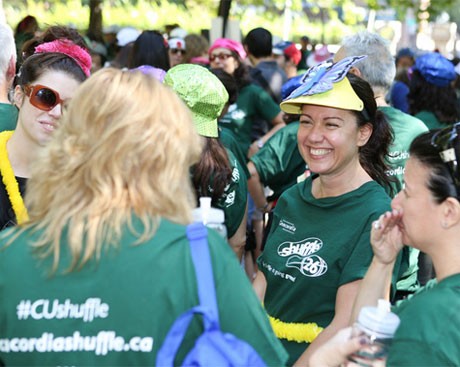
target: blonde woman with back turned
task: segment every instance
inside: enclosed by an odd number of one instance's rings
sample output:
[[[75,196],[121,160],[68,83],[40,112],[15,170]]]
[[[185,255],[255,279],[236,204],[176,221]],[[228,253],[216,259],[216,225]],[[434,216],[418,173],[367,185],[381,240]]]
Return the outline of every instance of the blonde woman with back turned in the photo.
[[[29,181],[26,200],[30,221],[5,231],[0,241],[0,365],[96,365],[100,366],[153,365],[158,351],[173,322],[185,311],[198,304],[197,288],[186,231],[195,201],[189,178],[189,167],[200,158],[201,144],[187,108],[174,92],[150,76],[138,72],[106,68],[97,72],[78,89],[51,140],[36,163]],[[283,365],[286,356],[272,332],[263,310],[230,248],[216,232],[209,230],[208,239],[214,275],[221,328],[252,344],[268,365]],[[180,349],[176,363],[180,363],[202,331],[200,322],[192,325]]]

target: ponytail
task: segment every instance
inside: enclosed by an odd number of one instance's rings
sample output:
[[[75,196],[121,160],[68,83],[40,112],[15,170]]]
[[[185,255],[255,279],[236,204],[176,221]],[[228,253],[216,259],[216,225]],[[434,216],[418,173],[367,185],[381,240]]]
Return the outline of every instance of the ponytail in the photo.
[[[365,107],[366,118],[362,112],[356,112],[359,127],[369,124],[372,124],[372,133],[367,143],[359,149],[360,162],[363,167],[370,176],[381,185],[393,196],[396,194],[391,184],[397,179],[386,174],[389,169],[388,160],[390,151],[390,147],[393,142],[394,136],[393,131],[385,116],[382,111],[378,110],[372,89],[368,83],[363,79],[354,75],[349,73],[347,76],[354,90],[358,96],[363,102]]]

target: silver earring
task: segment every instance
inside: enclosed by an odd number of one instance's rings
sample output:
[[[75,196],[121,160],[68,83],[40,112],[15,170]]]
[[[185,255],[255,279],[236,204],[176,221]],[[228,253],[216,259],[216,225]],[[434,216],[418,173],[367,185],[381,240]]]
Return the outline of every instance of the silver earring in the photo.
[[[442,226],[444,229],[448,228],[448,223],[446,222],[442,222]]]

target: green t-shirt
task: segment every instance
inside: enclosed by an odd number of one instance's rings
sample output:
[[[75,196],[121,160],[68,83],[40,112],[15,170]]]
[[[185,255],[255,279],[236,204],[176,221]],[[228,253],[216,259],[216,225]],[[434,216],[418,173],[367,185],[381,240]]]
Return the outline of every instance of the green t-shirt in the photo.
[[[415,137],[429,130],[422,121],[393,107],[388,106],[378,107],[385,115],[394,132],[394,141],[390,148],[390,153],[389,160],[390,170],[386,173],[391,177],[395,177],[397,181],[391,183],[394,193],[397,194],[404,186],[404,178],[405,166],[409,156],[409,151],[410,145]],[[402,274],[397,284],[397,289],[401,291],[415,291],[418,287],[417,275],[418,267],[418,259],[419,251],[411,247],[404,247],[402,255],[403,261],[401,270]]]
[[[235,135],[232,131],[227,128],[219,127],[219,139],[226,149],[231,151],[234,155],[243,169],[247,179],[250,177],[250,174],[247,167],[247,162],[248,160],[246,154],[242,150],[241,146],[238,143]]]
[[[398,180],[392,184],[395,194],[402,190],[404,183],[404,177],[405,165],[409,157],[409,148],[414,138],[423,133],[429,131],[422,121],[395,108],[389,106],[379,107],[379,109],[383,112],[392,128],[394,132],[394,141],[390,148],[390,154],[389,161],[390,169],[387,173],[389,177],[393,176]]]
[[[5,131],[11,130],[15,130],[17,123],[18,114],[18,110],[14,105],[5,103],[0,103],[0,132]]]
[[[227,232],[228,238],[232,237],[239,227],[244,217],[247,202],[248,194],[247,179],[241,166],[231,151],[227,149],[227,152],[230,164],[232,168],[232,179],[229,185],[225,189],[224,194],[217,203],[216,207],[222,209],[225,215],[225,224],[227,228]]]
[[[273,100],[267,92],[257,85],[250,84],[240,89],[236,103],[231,105],[228,111],[219,121],[219,125],[229,129],[234,132],[243,151],[246,156],[251,142],[251,135],[254,119],[259,116],[264,120],[270,122],[280,113],[280,107]]]
[[[390,348],[386,366],[460,366],[460,318],[459,314],[460,306],[460,274],[456,274],[446,278],[431,288],[426,287],[409,299],[399,304],[393,311],[399,316],[401,321]]]
[[[57,275],[48,277],[49,261],[40,261],[32,255],[31,248],[40,233],[27,229],[21,233],[16,227],[7,232],[7,238],[0,241],[2,248],[11,236],[17,235],[15,242],[0,253],[0,365],[49,366],[65,365],[120,366],[154,366],[157,353],[167,333],[178,316],[198,304],[198,299],[195,273],[185,232],[185,226],[162,220],[154,237],[140,244],[134,244],[139,237],[125,227],[117,247],[103,248],[99,262],[92,261],[79,270],[63,274],[70,257],[64,234],[61,249],[62,264]],[[215,283],[221,329],[231,333],[253,345],[268,365],[279,366],[284,365],[287,355],[273,333],[265,313],[232,250],[219,234],[210,229],[208,237]],[[181,347],[176,362],[181,362],[202,331],[202,323],[198,318],[193,321]],[[133,222],[135,232],[143,231],[140,221],[136,218]]]
[[[337,197],[316,199],[311,195],[312,183],[312,175],[304,181],[286,190],[281,196],[275,209],[272,226],[263,252],[258,261],[259,268],[268,280],[264,303],[268,314],[284,322],[293,323],[315,323],[324,328],[329,325],[334,316],[337,289],[342,285],[363,278],[371,261],[373,255],[369,240],[372,221],[378,219],[381,214],[390,209],[390,199],[381,186],[374,181],[368,182],[356,190]],[[281,339],[290,356],[287,364],[292,365],[307,347],[308,343],[289,342],[285,339]]]
[[[434,113],[429,111],[420,111],[419,113],[415,114],[415,117],[421,120],[426,126],[429,130],[434,130],[444,128],[449,126],[449,124],[447,124],[441,123]]]
[[[297,140],[297,133],[300,122],[292,122],[275,133],[255,155],[250,158],[257,170],[261,181],[265,186],[269,186],[274,192],[273,197],[277,198],[288,188],[297,183],[297,179],[306,169],[306,165],[298,149]]]

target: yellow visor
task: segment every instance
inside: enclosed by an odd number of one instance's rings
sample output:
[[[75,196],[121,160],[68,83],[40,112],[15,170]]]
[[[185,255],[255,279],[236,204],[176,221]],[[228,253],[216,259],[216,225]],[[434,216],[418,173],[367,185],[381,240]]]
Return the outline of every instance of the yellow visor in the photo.
[[[363,111],[364,107],[363,101],[359,98],[353,89],[348,79],[345,77],[340,81],[332,84],[332,89],[322,93],[301,96],[281,102],[280,107],[284,112],[291,114],[301,114],[302,106],[306,104],[311,105],[318,105],[342,109],[346,110]]]

